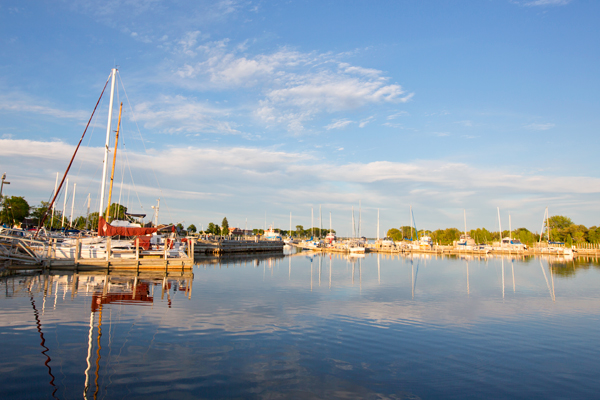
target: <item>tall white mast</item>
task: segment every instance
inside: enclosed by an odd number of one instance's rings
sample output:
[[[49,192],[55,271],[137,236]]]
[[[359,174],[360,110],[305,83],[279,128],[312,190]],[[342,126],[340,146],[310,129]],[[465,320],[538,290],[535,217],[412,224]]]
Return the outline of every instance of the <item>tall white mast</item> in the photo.
[[[85,228],[87,229],[89,220],[89,215],[91,199],[91,193],[88,193],[87,205],[86,222]]]
[[[511,216],[509,213],[509,238],[512,239],[512,231],[511,220]]]
[[[73,220],[73,216],[75,199],[76,189],[76,183],[74,183],[73,194],[71,211],[70,216],[70,220],[69,224],[72,229],[73,226],[72,224]]]
[[[548,208],[546,207],[545,213],[543,218],[542,227],[540,232],[540,236],[539,243],[542,241],[544,232],[544,226],[546,225],[547,221]],[[547,226],[548,232],[548,242],[549,240],[549,226]]]
[[[465,237],[467,234],[467,230],[466,215],[466,209],[462,210],[464,211],[464,219],[465,233]]]
[[[497,207],[498,213],[499,231],[500,243],[501,248],[502,246],[502,236],[501,221],[499,207]]]
[[[549,243],[550,241],[550,231],[549,216],[548,207],[546,210],[547,225],[548,241]]]
[[[292,234],[292,212],[290,212],[290,228],[289,235],[291,238]]]
[[[68,192],[68,183],[69,185],[68,178],[66,180],[65,193],[63,205],[63,213],[61,219],[61,228],[64,227],[65,217],[66,219],[66,207]]]
[[[111,69],[111,92],[110,96],[108,118],[106,136],[105,150],[103,164],[103,170],[101,191],[100,200],[99,213],[99,217],[102,217],[104,212],[104,195],[105,191],[106,181],[108,162],[108,157],[110,142],[110,132],[112,121],[112,116],[114,96],[115,83],[116,73],[116,68]]]
[[[330,227],[329,232],[331,235],[332,229],[332,215],[330,210]]]
[[[311,207],[311,234],[313,240],[314,238],[314,209],[315,208]]]
[[[52,206],[52,214],[50,227],[51,229],[53,225],[53,221],[55,209],[55,201]],[[55,186],[53,195],[54,194],[55,194],[57,190],[58,184],[58,180],[59,174],[57,171]]]
[[[318,236],[319,238],[321,237],[322,225],[322,218],[321,205],[319,205],[319,214],[320,224],[319,229],[320,227]]]

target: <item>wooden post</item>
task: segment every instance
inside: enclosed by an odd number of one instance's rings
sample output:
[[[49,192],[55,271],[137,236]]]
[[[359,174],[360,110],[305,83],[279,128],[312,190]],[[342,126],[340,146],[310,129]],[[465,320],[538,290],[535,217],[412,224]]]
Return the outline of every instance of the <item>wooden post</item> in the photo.
[[[136,261],[139,261],[139,237],[136,237],[135,243],[136,255]],[[138,264],[139,266],[139,263]]]
[[[79,260],[80,252],[80,238],[78,237],[76,241],[75,256],[75,266],[77,266]]]
[[[107,237],[106,248],[106,261],[108,262],[110,257],[111,249],[111,237]]]

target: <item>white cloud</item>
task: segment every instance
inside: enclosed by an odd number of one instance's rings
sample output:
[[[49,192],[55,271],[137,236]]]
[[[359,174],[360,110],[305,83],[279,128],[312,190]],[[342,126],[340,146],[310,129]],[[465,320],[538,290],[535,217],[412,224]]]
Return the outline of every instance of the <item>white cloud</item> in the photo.
[[[454,123],[462,125],[466,127],[471,127],[473,126],[473,122],[469,120],[464,120],[460,121],[457,121]]]
[[[68,111],[49,106],[42,101],[20,93],[0,94],[0,110],[15,112],[37,114],[46,115],[58,118],[82,120],[89,118],[90,113],[88,112],[78,110],[74,111]]]
[[[526,129],[535,130],[541,131],[550,129],[554,127],[556,125],[552,123],[547,123],[541,124],[537,123],[533,123],[524,126]]]
[[[587,203],[588,197],[600,195],[600,178],[585,176],[566,176],[512,173],[506,167],[492,168],[439,160],[418,160],[407,162],[384,161],[339,163],[329,157],[321,158],[312,153],[289,152],[251,147],[170,146],[149,150],[148,154],[129,150],[127,159],[136,182],[125,181],[126,189],[137,193],[148,209],[159,195],[169,207],[179,210],[172,220],[190,219],[194,215],[203,215],[217,209],[219,215],[230,210],[253,213],[269,205],[269,213],[289,214],[289,210],[320,202],[344,209],[360,199],[374,207],[396,204],[424,203],[435,214],[454,207],[463,208],[469,201],[477,203],[477,207],[497,205],[531,210],[558,203],[576,211],[584,202],[587,208],[596,207]],[[0,139],[0,158],[12,182],[10,189],[34,203],[40,199],[46,200],[54,185],[55,171],[68,163],[75,145],[62,142],[45,142],[26,140]],[[94,188],[98,186],[103,147],[83,147],[75,161],[70,183],[78,182],[78,192],[94,194]],[[27,153],[27,164],[20,162]],[[439,226],[445,222],[431,221]],[[161,184],[155,184],[154,174]],[[240,199],[245,199],[241,207]]]
[[[335,121],[325,127],[326,130],[339,129],[341,129],[356,122],[349,120],[338,120],[336,121]]]
[[[362,80],[355,78],[335,76],[326,73],[314,75],[299,83],[287,88],[271,90],[267,94],[267,98],[274,103],[289,105],[311,110],[325,110],[331,112],[354,109],[370,103],[391,102],[405,102],[411,99],[412,93],[401,97],[405,93],[399,85],[387,85],[379,81]]]
[[[409,114],[409,113],[405,111],[401,111],[394,114],[388,116],[387,119],[388,120],[392,120],[397,118],[401,116],[408,116]]]
[[[556,6],[565,5],[569,4],[572,0],[535,0],[533,1],[527,1],[522,3],[523,5],[528,6]]]
[[[486,169],[461,163],[431,160],[405,162],[378,161],[365,163],[355,162],[340,164],[329,162],[317,162],[316,156],[309,153],[295,153],[250,147],[169,147],[151,150],[147,154],[130,151],[128,157],[132,168],[149,169],[151,165],[169,165],[174,160],[187,168],[161,168],[161,173],[170,176],[184,175],[191,171],[218,171],[220,181],[225,175],[231,178],[237,174],[255,175],[257,178],[276,175],[287,178],[304,176],[302,181],[291,180],[293,186],[303,182],[309,184],[323,182],[342,182],[356,184],[368,184],[378,182],[405,182],[430,183],[458,190],[477,190],[492,188],[541,193],[600,193],[600,178],[577,176],[553,176],[517,174],[506,172],[506,168],[496,169],[490,168]],[[24,154],[28,154],[28,161],[37,168],[44,163],[50,163],[53,170],[59,162],[67,162],[74,149],[73,145],[62,142],[45,142],[30,140],[0,139],[0,157],[20,157]],[[91,162],[102,162],[102,147],[82,147],[80,156]]]
[[[199,31],[193,31],[191,32],[187,32],[184,36],[178,43],[180,46],[182,52],[189,56],[193,56],[197,54],[194,51],[195,45],[196,47],[198,36],[202,33]]]
[[[337,59],[342,56],[325,53],[304,53],[285,48],[269,54],[247,55],[247,41],[237,46],[230,44],[228,39],[190,45],[189,32],[181,41],[181,49],[179,54],[188,58],[174,72],[175,82],[182,86],[202,89],[261,88],[263,98],[258,103],[254,115],[269,126],[280,124],[286,125],[288,131],[296,133],[303,131],[306,123],[321,114],[352,110],[372,104],[394,104],[407,102],[413,97],[413,93],[406,93],[400,85],[392,83],[378,70],[354,66]],[[196,53],[201,60],[195,60]]]
[[[372,116],[369,117],[364,119],[360,121],[359,126],[359,128],[363,128],[369,123],[374,120],[374,117]]]
[[[164,133],[176,133],[180,132],[204,134],[205,133],[215,133],[240,134],[241,132],[236,129],[232,122],[226,120],[229,115],[229,110],[223,109],[219,109],[206,103],[199,102],[195,99],[182,96],[162,96],[154,101],[148,101],[137,104],[134,108],[134,115],[137,121],[143,122],[146,128],[154,128]]]

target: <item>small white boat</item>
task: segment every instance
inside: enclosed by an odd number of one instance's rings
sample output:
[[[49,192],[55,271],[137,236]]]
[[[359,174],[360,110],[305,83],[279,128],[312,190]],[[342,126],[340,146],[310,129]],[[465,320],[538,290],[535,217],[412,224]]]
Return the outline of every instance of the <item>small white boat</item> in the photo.
[[[348,244],[348,249],[351,254],[363,254],[367,251],[366,250],[363,243],[358,242],[353,242]]]
[[[277,232],[272,228],[274,227],[269,227],[269,229],[268,230],[264,232],[263,238],[267,240],[282,240],[282,236]]]
[[[394,246],[395,243],[394,242],[390,237],[386,237],[382,239],[380,243],[382,247],[390,247]]]

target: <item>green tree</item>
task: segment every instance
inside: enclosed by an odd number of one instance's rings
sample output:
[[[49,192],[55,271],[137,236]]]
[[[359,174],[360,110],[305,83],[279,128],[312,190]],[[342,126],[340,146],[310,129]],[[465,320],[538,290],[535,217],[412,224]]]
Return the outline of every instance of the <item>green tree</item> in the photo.
[[[192,224],[188,226],[187,230],[192,233],[196,233],[197,231],[196,225]]]
[[[98,229],[99,213],[97,212],[93,212],[89,214],[89,229],[93,230],[97,230]]]
[[[485,228],[477,228],[477,229],[469,231],[469,235],[478,243],[490,243],[494,241],[492,240],[499,240],[497,234],[495,233],[490,232]]]
[[[563,229],[568,227],[573,224],[572,220],[570,218],[563,216],[557,215],[549,218],[549,221],[551,229]]]
[[[87,222],[86,217],[82,216],[78,216],[80,217],[75,218],[73,222],[73,226],[71,227],[78,229],[86,229],[86,224]]]
[[[177,223],[179,224],[176,224],[176,227],[178,231],[185,231],[184,227],[181,223]]]
[[[588,229],[588,235],[587,233],[588,241],[588,242],[593,243],[595,244],[600,243],[600,227],[593,226]]]
[[[49,229],[52,223],[52,228],[58,229],[61,225],[60,218],[61,220],[62,214],[60,211],[55,209],[54,218],[52,218],[52,209],[47,212],[44,224],[45,229]],[[39,206],[33,207],[30,211],[30,215],[35,221],[38,226],[41,219],[48,208],[49,202],[42,201]]]
[[[221,228],[221,234],[224,235],[228,235],[229,233],[229,227],[228,222],[226,217],[224,217],[222,221]]]
[[[20,196],[12,196],[10,198],[5,196],[2,200],[2,209],[0,212],[0,223],[6,223],[10,224],[17,223],[21,223],[29,214],[30,210],[30,206],[24,198]]]
[[[512,238],[520,240],[521,242],[530,246],[539,241],[539,235],[531,232],[525,228],[519,228],[512,232]]]
[[[296,228],[296,235],[297,237],[301,237],[304,236],[304,229],[302,225],[297,225]]]
[[[434,231],[431,235],[432,240],[434,243],[438,243],[442,245],[451,245],[454,241],[458,241],[462,232],[455,228],[447,228],[443,230],[439,229]]]
[[[127,208],[117,203],[112,203],[110,207],[107,211],[108,211],[108,217],[105,218],[108,223],[109,221],[109,223],[114,220],[125,220],[126,218],[125,213],[127,212]]]
[[[215,224],[211,222],[210,222],[207,227],[206,232],[210,234],[215,234]]]
[[[402,232],[398,229],[394,228],[387,230],[386,236],[390,238],[395,241],[402,241],[403,239]]]
[[[402,238],[410,239],[411,237],[411,231],[412,233],[412,237],[414,238],[416,237],[416,233],[414,228],[411,228],[411,226],[401,226],[400,229],[399,229],[402,235]]]

